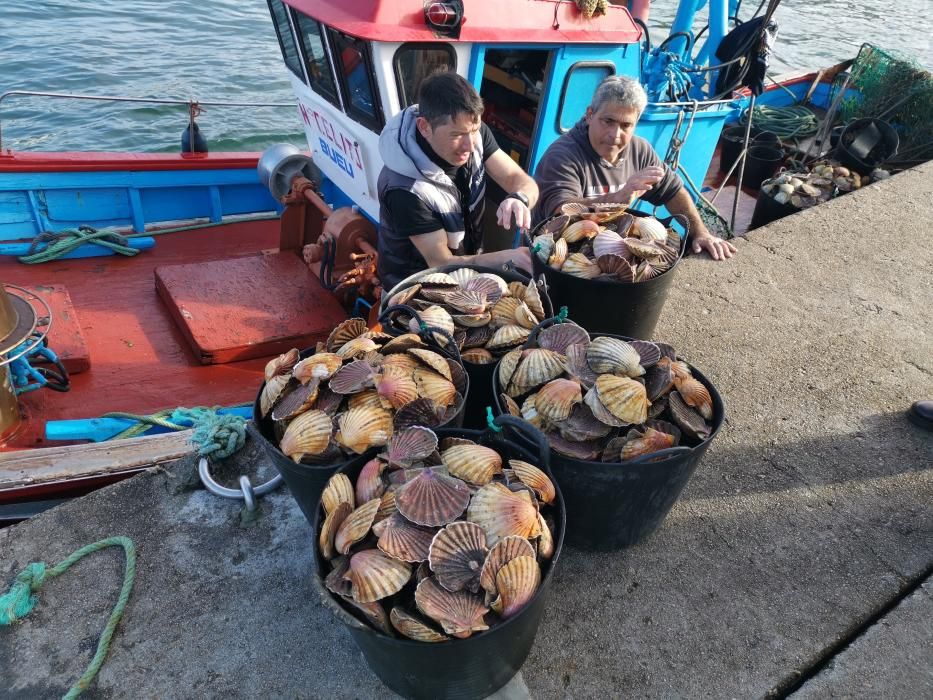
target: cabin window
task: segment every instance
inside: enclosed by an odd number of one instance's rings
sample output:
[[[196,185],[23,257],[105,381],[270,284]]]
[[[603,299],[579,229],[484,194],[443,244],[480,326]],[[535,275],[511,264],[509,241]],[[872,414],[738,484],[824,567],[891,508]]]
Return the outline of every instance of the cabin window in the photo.
[[[557,131],[562,132],[569,131],[583,116],[600,82],[607,77],[615,73],[614,63],[599,61],[597,62],[577,62],[568,71],[565,78],[559,101],[557,123]]]
[[[417,102],[419,88],[424,78],[436,72],[456,71],[456,54],[449,44],[406,43],[399,47],[394,56],[393,62],[401,109],[403,109]]]
[[[309,82],[312,89],[331,103],[339,108],[339,101],[331,65],[325,44],[325,40],[321,25],[315,20],[296,11],[299,34],[304,52]]]
[[[346,114],[376,132],[381,131],[384,123],[375,83],[371,55],[366,42],[334,30],[329,30],[335,68],[344,98]]]
[[[282,53],[285,64],[295,75],[304,80],[298,49],[290,25],[286,8],[281,0],[268,0],[268,4]]]

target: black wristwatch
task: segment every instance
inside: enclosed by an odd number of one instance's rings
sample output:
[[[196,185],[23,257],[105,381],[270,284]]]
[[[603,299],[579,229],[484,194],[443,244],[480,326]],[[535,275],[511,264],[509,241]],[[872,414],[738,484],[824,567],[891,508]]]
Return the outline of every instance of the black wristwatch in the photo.
[[[511,198],[516,199],[521,202],[527,207],[529,206],[529,201],[528,197],[522,191],[517,191],[507,195],[506,199]]]

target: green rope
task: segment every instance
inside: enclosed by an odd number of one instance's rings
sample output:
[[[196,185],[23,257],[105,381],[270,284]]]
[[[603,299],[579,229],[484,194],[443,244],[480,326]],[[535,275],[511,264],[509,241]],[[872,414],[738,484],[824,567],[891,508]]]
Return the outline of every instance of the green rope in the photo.
[[[811,109],[802,105],[791,105],[783,107],[773,107],[765,105],[755,106],[753,117],[753,124],[758,128],[775,133],[781,139],[788,139],[806,137],[816,133],[819,125],[819,120]],[[742,113],[740,122],[743,126],[748,120],[748,109]]]
[[[127,245],[126,238],[112,230],[97,230],[88,226],[82,226],[76,229],[67,229],[56,232],[44,232],[38,235],[34,240],[30,250],[34,249],[43,242],[49,243],[44,250],[17,257],[19,261],[26,264],[36,264],[55,260],[88,243],[93,243],[109,249],[115,253],[131,257],[141,252]]]
[[[489,428],[498,433],[502,433],[502,428],[495,424],[491,406],[487,406],[486,409],[487,424]]]
[[[110,439],[115,440],[138,436],[154,425],[177,431],[189,428],[182,421],[190,422],[195,428],[191,441],[196,447],[200,456],[223,459],[232,455],[245,444],[246,434],[246,419],[241,416],[230,414],[218,414],[218,407],[210,408],[204,407],[186,408],[181,407],[173,409],[165,409],[150,415],[141,415],[123,412],[109,412],[102,417],[121,418],[138,422]]]
[[[83,674],[64,696],[65,700],[72,700],[86,690],[101,668],[108,653],[112,637],[126,607],[134,583],[136,568],[136,549],[131,539],[119,536],[108,538],[80,548],[48,571],[44,562],[33,562],[18,574],[8,593],[0,596],[0,626],[10,625],[28,615],[38,602],[35,593],[49,580],[60,575],[86,555],[113,546],[122,546],[126,556],[126,565],[124,579],[118,600],[111,613],[99,640],[96,652],[91,662]]]
[[[566,321],[568,316],[568,306],[561,306],[555,318],[555,323],[562,323]]]

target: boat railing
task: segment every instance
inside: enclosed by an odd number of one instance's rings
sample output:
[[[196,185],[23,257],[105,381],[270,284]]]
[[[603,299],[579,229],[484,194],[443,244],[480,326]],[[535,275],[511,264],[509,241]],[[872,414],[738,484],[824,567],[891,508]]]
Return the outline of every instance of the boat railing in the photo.
[[[202,107],[207,106],[216,107],[295,107],[297,103],[220,101],[205,101],[192,98],[186,100],[167,98],[145,98],[117,95],[93,95],[38,91],[12,90],[0,94],[0,111],[2,111],[2,104],[5,98],[16,96],[43,97],[98,101],[180,105],[184,105],[188,110],[189,118],[193,119]],[[2,133],[2,114],[0,114],[0,154],[3,148]]]

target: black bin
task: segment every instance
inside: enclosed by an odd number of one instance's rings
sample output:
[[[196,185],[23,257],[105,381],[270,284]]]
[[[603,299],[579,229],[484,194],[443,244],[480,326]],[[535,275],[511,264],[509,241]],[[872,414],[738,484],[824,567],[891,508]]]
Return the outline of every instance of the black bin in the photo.
[[[356,456],[338,463],[320,465],[297,463],[278,449],[278,441],[275,436],[272,419],[261,417],[260,399],[265,383],[263,382],[254,401],[252,421],[247,423],[247,429],[251,437],[261,444],[273,465],[282,477],[309,523],[313,525],[316,509],[321,494],[329,478],[338,470],[345,467],[362,467],[366,460],[364,456]],[[462,426],[466,401],[464,398],[458,411],[443,425]],[[300,353],[301,360],[314,353],[314,348],[309,348]],[[434,351],[442,352],[447,357],[454,357],[447,351],[435,346]],[[470,380],[467,374],[465,396],[469,396]]]
[[[552,450],[550,458],[551,470],[562,491],[567,511],[567,546],[590,551],[614,551],[634,545],[656,530],[671,509],[702,459],[725,419],[725,408],[720,394],[701,372],[691,365],[691,374],[708,388],[713,402],[714,414],[710,437],[694,447],[677,446],[622,463],[608,463],[578,460],[566,457]],[[498,413],[507,412],[501,401],[497,373],[494,377],[493,389]],[[627,341],[632,338],[611,334],[591,334],[612,337]]]
[[[542,565],[542,581],[532,601],[514,616],[489,629],[465,639],[453,639],[439,643],[424,643],[404,638],[388,637],[358,619],[327,590],[320,573],[315,574],[314,583],[324,603],[347,627],[369,666],[385,685],[403,697],[430,700],[440,699],[461,700],[485,698],[504,686],[520,669],[531,650],[544,609],[554,570],[562,549],[566,525],[564,503],[559,487],[555,481],[554,555]],[[453,437],[467,438],[496,449],[501,455],[532,462],[550,475],[547,444],[544,436],[526,423],[510,416],[501,416],[495,420],[498,425],[528,435],[522,442],[537,445],[532,451],[516,442],[490,430],[484,431],[444,428],[435,430],[438,438]],[[354,482],[362,467],[362,463],[344,465],[340,470]],[[317,572],[327,572],[327,564],[315,545]],[[318,506],[314,526],[316,535],[320,531],[322,507]]]
[[[602,331],[622,334],[636,338],[647,339],[653,334],[675,276],[677,266],[684,255],[689,234],[689,228],[685,217],[675,216],[660,220],[668,228],[675,219],[684,229],[679,257],[668,271],[650,280],[635,283],[601,280],[592,280],[576,277],[550,267],[535,254],[531,254],[535,278],[545,277],[547,294],[555,308],[567,307],[571,319],[591,333]],[[650,216],[644,212],[630,211],[633,216]],[[545,225],[550,220],[545,220],[537,228]]]
[[[755,229],[782,218],[801,211],[800,209],[789,202],[783,204],[777,201],[770,195],[759,190],[752,218],[749,226],[749,230]]]
[[[463,425],[469,429],[482,429],[485,425],[486,417],[485,408],[491,406],[493,397],[490,392],[491,382],[496,363],[478,364],[464,360],[463,365],[469,377],[471,389],[465,407]],[[390,291],[383,294],[380,310],[380,319],[385,313],[389,299],[416,283],[421,276],[433,272],[448,273],[459,268],[469,268],[478,272],[498,275],[507,282],[517,281],[527,285],[531,277],[518,269],[496,269],[479,265],[463,264],[452,264],[423,271],[402,280]],[[546,318],[554,313],[550,299],[545,290],[538,288]],[[384,322],[383,329],[389,334],[400,334],[404,332]]]

